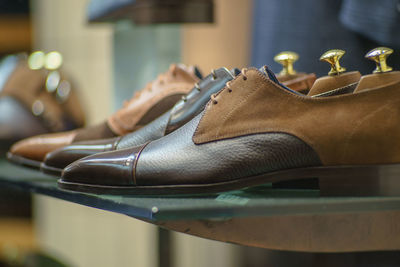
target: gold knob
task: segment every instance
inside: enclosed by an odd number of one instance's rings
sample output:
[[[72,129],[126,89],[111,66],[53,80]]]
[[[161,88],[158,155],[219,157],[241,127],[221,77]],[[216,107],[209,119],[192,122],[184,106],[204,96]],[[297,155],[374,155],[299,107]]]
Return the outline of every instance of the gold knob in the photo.
[[[341,58],[345,53],[345,51],[343,50],[337,49],[333,49],[324,53],[320,58],[321,61],[325,61],[329,63],[331,65],[331,69],[328,74],[329,75],[338,75],[341,73],[346,71],[346,69],[340,65],[339,61]]]
[[[282,65],[283,65],[283,69],[280,71],[279,75],[292,75],[296,74],[296,72],[293,68],[293,63],[298,60],[299,56],[297,53],[289,51],[285,51],[281,52],[274,57],[274,61]]]
[[[372,72],[375,73],[382,73],[392,71],[392,68],[387,65],[386,61],[388,56],[393,53],[393,49],[392,49],[385,47],[378,47],[368,52],[365,56],[367,58],[376,62],[376,69]]]

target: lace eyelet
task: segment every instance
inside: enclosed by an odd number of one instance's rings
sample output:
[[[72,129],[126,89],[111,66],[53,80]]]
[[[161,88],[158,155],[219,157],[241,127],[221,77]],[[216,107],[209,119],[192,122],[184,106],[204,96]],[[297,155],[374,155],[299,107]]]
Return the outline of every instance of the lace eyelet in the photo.
[[[247,79],[247,77],[243,75],[243,80],[246,81]]]

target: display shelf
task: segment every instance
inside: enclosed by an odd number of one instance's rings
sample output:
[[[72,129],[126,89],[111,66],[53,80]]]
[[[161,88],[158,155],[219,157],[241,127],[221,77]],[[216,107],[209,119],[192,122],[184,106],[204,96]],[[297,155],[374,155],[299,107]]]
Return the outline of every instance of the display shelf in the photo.
[[[97,195],[63,190],[57,187],[57,177],[45,175],[40,172],[16,166],[2,160],[0,164],[0,184],[4,187],[16,188],[65,200],[87,206],[123,214],[173,230],[206,238],[252,246],[276,249],[300,251],[322,251],[326,252],[388,250],[400,249],[400,197],[319,197],[319,190],[292,190],[274,189],[267,185],[251,189],[210,195],[157,197]]]

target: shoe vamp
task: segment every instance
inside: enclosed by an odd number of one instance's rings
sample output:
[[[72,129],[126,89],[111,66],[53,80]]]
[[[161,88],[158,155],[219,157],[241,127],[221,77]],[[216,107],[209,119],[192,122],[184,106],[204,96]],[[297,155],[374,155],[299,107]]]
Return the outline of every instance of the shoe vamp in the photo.
[[[320,166],[321,162],[316,152],[307,144],[295,136],[285,133],[272,132],[255,134],[215,141],[198,145],[194,144],[192,138],[202,114],[202,113],[176,131],[147,145],[138,158],[135,173],[137,184],[142,185],[183,184],[198,184],[222,182],[247,177],[279,170],[310,166]]]

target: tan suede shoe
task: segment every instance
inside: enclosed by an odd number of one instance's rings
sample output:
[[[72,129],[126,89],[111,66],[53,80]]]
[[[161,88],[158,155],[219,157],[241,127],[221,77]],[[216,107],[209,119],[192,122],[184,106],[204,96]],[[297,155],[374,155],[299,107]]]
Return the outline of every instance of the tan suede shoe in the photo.
[[[126,102],[122,108],[109,117],[107,121],[97,125],[66,132],[36,136],[19,141],[12,146],[7,156],[11,162],[29,167],[39,168],[41,162],[47,153],[56,149],[77,141],[102,139],[107,138],[124,135],[142,127],[167,111],[184,95],[188,92],[199,79],[199,71],[194,67],[188,67],[182,64],[172,64],[167,72],[160,74],[157,79],[147,84],[145,88],[135,94],[130,100]]]

